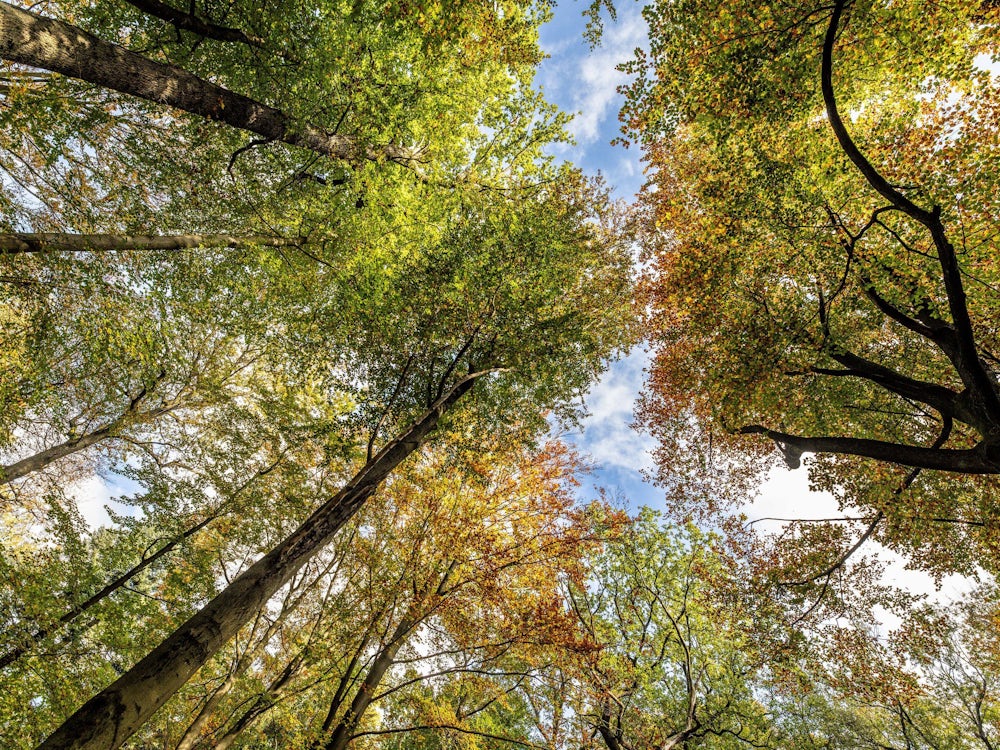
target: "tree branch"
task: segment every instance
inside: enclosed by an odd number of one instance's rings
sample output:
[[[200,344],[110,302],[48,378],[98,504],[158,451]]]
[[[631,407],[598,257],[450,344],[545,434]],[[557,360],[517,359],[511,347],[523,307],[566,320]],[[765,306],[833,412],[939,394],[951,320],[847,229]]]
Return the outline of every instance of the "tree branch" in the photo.
[[[363,736],[378,736],[420,731],[447,730],[484,738],[508,743],[523,747],[532,748],[539,750],[546,750],[546,746],[536,744],[485,732],[478,731],[452,724],[441,723],[430,725],[414,725],[407,727],[378,730],[369,730],[352,735],[352,740]]]
[[[159,0],[125,0],[131,5],[145,13],[170,23],[177,29],[187,31],[202,37],[227,42],[235,42],[258,48],[265,48],[265,41],[259,37],[249,35],[240,30],[215,24],[193,13],[185,13]]]
[[[397,145],[368,146],[349,136],[332,133],[308,123],[298,122],[285,112],[200,78],[178,67],[154,61],[97,37],[73,25],[25,11],[0,1],[0,58],[65,75],[159,104],[164,104],[210,120],[218,121],[272,140],[307,149],[328,157],[353,163],[365,160],[380,162],[389,161],[406,166],[419,174],[420,151]]]
[[[71,748],[118,748],[206,662],[228,642],[252,616],[318,552],[323,549],[374,493],[385,478],[404,460],[424,443],[445,413],[473,388],[477,379],[494,371],[484,370],[465,376],[396,438],[388,443],[345,484],[284,540],[242,573],[228,586],[115,682],[89,700],[39,746],[48,750]]]
[[[842,15],[849,2],[848,0],[836,0],[824,41],[821,68],[821,87],[828,118],[832,128],[843,151],[872,187],[894,207],[925,225],[932,220],[932,213],[917,206],[891,185],[866,158],[855,144],[841,118],[838,110],[832,83],[832,56]]]
[[[868,380],[897,395],[929,405],[943,415],[954,416],[970,424],[976,424],[975,415],[967,414],[956,401],[959,394],[951,389],[929,382],[913,379],[884,366],[844,350],[833,349],[827,353],[834,360],[848,369],[852,375]],[[825,374],[843,375],[848,373],[827,371]]]
[[[223,248],[244,249],[252,247],[264,247],[279,248],[290,247],[302,249],[303,238],[287,238],[261,235],[237,236],[222,234],[140,235],[87,234],[65,233],[13,233],[0,235],[0,256],[26,253],[63,252],[175,251],[198,248]],[[305,253],[322,263],[310,253]]]
[[[942,223],[940,206],[935,206],[929,211],[919,207],[892,186],[864,156],[853,141],[838,111],[832,81],[832,57],[841,18],[849,0],[836,0],[824,41],[821,72],[821,87],[829,121],[842,149],[869,184],[893,206],[917,221],[930,231],[938,254],[956,336],[957,349],[953,361],[963,381],[982,405],[993,423],[990,431],[1000,433],[1000,401],[994,380],[979,357],[955,251],[947,237]]]
[[[802,453],[832,453],[864,457],[910,467],[968,474],[1000,474],[1000,462],[990,456],[982,443],[971,449],[946,449],[909,445],[871,439],[828,436],[807,437],[794,435],[756,425],[749,425],[738,429],[736,433],[747,435],[758,434],[767,436],[778,444],[791,468],[798,468],[798,461]]]

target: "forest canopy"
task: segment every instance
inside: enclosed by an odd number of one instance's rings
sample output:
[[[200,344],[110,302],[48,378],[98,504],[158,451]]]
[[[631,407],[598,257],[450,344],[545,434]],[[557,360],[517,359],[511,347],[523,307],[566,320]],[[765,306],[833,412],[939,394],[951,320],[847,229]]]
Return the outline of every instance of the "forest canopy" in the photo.
[[[993,3],[838,1],[808,4],[665,0],[642,8],[649,42],[623,60],[622,138],[643,153],[647,185],[628,203],[598,176],[553,156],[572,153],[571,116],[548,102],[535,77],[546,56],[538,37],[554,8],[546,0],[289,2],[0,0],[0,745],[13,748],[286,748],[308,750],[526,747],[565,750],[868,748],[990,749],[999,742],[995,475],[1000,474],[996,237],[998,10]],[[638,343],[652,354],[636,421],[653,438],[662,509],[637,508],[612,487],[582,488],[607,478],[570,436],[584,413],[581,398]],[[805,464],[813,486],[833,493],[843,513],[829,520],[791,519],[769,534],[741,515],[769,470]],[[951,609],[894,585],[874,542],[932,576],[966,575],[970,595]],[[81,512],[81,492],[103,483],[122,496],[99,522]],[[591,42],[632,7],[597,1],[589,10]]]
[[[630,67],[637,75],[623,114],[631,135],[643,144],[652,172],[645,199],[655,280],[647,286],[657,349],[643,419],[660,438],[663,479],[703,475],[707,466],[730,467],[737,501],[778,455],[793,469],[811,452],[810,480],[861,511],[880,541],[920,555],[942,570],[965,570],[995,561],[993,480],[998,394],[996,362],[995,191],[989,165],[997,148],[996,11],[990,4],[837,2],[829,5],[670,3],[646,8],[655,45]]]

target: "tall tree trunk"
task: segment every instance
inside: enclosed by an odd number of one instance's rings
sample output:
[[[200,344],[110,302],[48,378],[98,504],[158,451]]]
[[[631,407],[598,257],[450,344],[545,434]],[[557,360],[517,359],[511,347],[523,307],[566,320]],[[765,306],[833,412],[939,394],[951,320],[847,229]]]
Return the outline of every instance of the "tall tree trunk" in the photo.
[[[481,371],[462,378],[405,431],[379,451],[340,491],[317,510],[292,534],[238,577],[201,610],[183,624],[124,675],[85,704],[39,746],[39,750],[113,750],[119,747],[255,614],[312,556],[322,549],[373,493],[384,479],[408,456],[419,448],[442,417],[487,371]]]
[[[41,451],[7,466],[0,467],[0,485],[14,481],[44,468],[54,462],[62,458],[85,449],[111,436],[115,427],[119,426],[117,419],[114,424],[104,426],[80,437],[69,440]]]
[[[158,236],[144,235],[129,236],[125,235],[57,233],[13,233],[0,236],[0,254],[35,253],[49,251],[82,252],[107,252],[131,250],[154,251],[170,251],[191,248],[242,248],[254,246],[275,247],[287,247],[302,244],[299,240],[276,237],[257,236],[239,237],[228,235],[205,235],[193,234]]]
[[[325,746],[325,750],[344,750],[350,741],[361,719],[371,703],[374,692],[380,683],[389,667],[394,663],[396,655],[405,641],[406,637],[421,619],[409,612],[397,626],[390,638],[377,655],[354,697],[349,708],[336,727],[331,737]]]
[[[330,730],[351,685],[354,680],[354,672],[371,638],[371,631],[375,623],[374,618],[343,673],[322,726],[322,731],[324,735]]]
[[[274,619],[269,621],[262,634],[256,638],[256,645],[249,644],[232,667],[225,680],[211,692],[202,707],[177,744],[174,750],[192,750],[199,742],[201,733],[214,712],[267,645],[272,637],[301,603],[303,597],[294,597],[295,592],[294,588],[286,597],[279,613]],[[266,611],[261,609],[251,631],[250,639],[255,639],[256,629]],[[291,668],[290,664],[285,673]]]
[[[363,148],[352,137],[328,132],[307,123],[297,122],[282,111],[212,83],[175,66],[154,61],[101,39],[71,24],[37,15],[0,1],[0,58],[61,74],[153,102],[165,104],[184,111],[254,133],[270,141],[279,141],[337,159],[352,161],[362,160],[389,161],[415,166],[416,156],[410,149],[393,145]]]
[[[145,412],[138,411],[139,404],[147,394],[145,387],[139,395],[133,398],[123,414],[102,426],[81,436],[43,450],[7,466],[0,466],[0,485],[14,481],[46,467],[60,459],[81,451],[104,440],[117,436],[124,428],[152,421],[177,408],[178,404],[158,407]]]

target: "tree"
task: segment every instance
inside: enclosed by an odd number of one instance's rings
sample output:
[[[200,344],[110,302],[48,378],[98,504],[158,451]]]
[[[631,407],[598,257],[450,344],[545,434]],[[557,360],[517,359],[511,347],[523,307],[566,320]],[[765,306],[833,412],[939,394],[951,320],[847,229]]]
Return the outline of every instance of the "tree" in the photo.
[[[186,748],[209,742],[214,747],[255,746],[274,736],[290,746],[343,746],[356,734],[366,737],[402,735],[413,728],[392,718],[420,703],[423,684],[464,684],[485,702],[501,688],[491,683],[528,678],[534,668],[527,655],[574,637],[573,622],[556,603],[560,578],[576,568],[589,531],[586,516],[574,508],[570,491],[577,469],[574,457],[556,443],[533,450],[504,441],[475,447],[435,446],[388,481],[380,503],[365,506],[337,543],[306,566],[280,596],[263,608],[134,739],[134,743]],[[455,727],[475,731],[480,714],[468,703],[456,707]]]
[[[599,372],[605,357],[630,339],[627,239],[603,188],[542,154],[543,144],[562,137],[562,119],[530,86],[543,8],[528,4],[384,9],[382,4],[234,6],[226,22],[157,2],[101,6],[67,2],[50,8],[72,22],[0,6],[0,51],[13,65],[6,69],[2,168],[13,189],[3,214],[4,307],[16,370],[1,383],[0,396],[14,405],[3,432],[14,465],[29,454],[23,439],[39,440],[31,425],[54,425],[40,451],[68,442],[77,459],[101,452],[105,464],[150,480],[136,502],[156,509],[144,531],[155,540],[175,509],[187,530],[219,512],[223,518],[145,576],[189,596],[177,606],[157,607],[149,632],[127,634],[101,621],[121,655],[117,678],[50,738],[46,746],[118,746],[306,566],[399,465],[447,422],[452,439],[471,442],[484,429],[521,441],[546,428],[550,409],[569,415],[568,401]],[[173,355],[221,374],[211,381],[197,372],[195,398],[173,414],[121,422],[150,398],[152,383]],[[12,647],[60,643],[54,629],[67,610],[49,597],[42,613],[14,611]],[[91,570],[71,599],[85,603],[142,560],[142,522],[133,522],[126,572]],[[74,577],[98,542],[79,529],[51,534],[54,548],[75,550]],[[30,507],[28,491],[68,466],[68,451],[10,487]],[[86,412],[91,443],[59,434],[78,412]],[[282,467],[241,495],[238,488],[283,455]],[[110,611],[132,602],[121,587],[100,599]],[[181,324],[207,325],[218,323],[209,335],[185,339]],[[93,643],[73,626],[64,632],[71,643]],[[77,314],[89,305],[106,311],[95,321]],[[66,43],[57,49],[38,43],[57,36]],[[242,128],[265,137],[247,144]],[[107,669],[87,679],[108,682]],[[62,365],[73,377],[54,376]]]
[[[639,746],[686,747],[696,743],[711,746],[767,746],[769,734],[767,714],[754,696],[753,687],[765,662],[745,634],[749,613],[742,611],[738,599],[722,603],[716,598],[726,590],[727,562],[714,547],[714,541],[694,530],[663,527],[656,515],[647,510],[593,562],[593,585],[571,591],[572,605],[585,631],[600,647],[587,669],[586,686],[593,696],[587,717],[608,750]]]
[[[2,743],[30,748],[80,703],[114,679],[213,596],[219,587],[291,530],[343,476],[345,462],[321,436],[302,436],[295,446],[274,446],[269,457],[256,441],[276,437],[264,430],[242,446],[230,435],[213,456],[186,454],[182,465],[164,468],[153,462],[130,473],[138,489],[122,515],[113,513],[111,528],[89,529],[68,505],[41,531],[38,510],[22,519],[8,515],[4,539],[24,541],[5,546],[3,560],[3,672],[0,677],[9,710],[4,714]],[[294,587],[298,594],[311,579],[302,574]],[[234,472],[229,462],[241,464],[246,473]]]
[[[644,747],[670,748],[693,747],[723,748],[772,746],[771,717],[759,698],[766,686],[769,666],[779,663],[778,651],[787,634],[776,609],[747,596],[751,589],[739,580],[741,564],[717,545],[722,540],[689,527],[677,527],[663,522],[656,512],[646,509],[624,523],[607,509],[594,509],[591,522],[601,531],[602,544],[590,551],[585,576],[566,580],[565,607],[575,620],[582,647],[572,654],[555,652],[550,666],[520,688],[536,730],[528,739],[544,748],[601,748],[609,750]]]
[[[412,517],[414,535],[391,534],[394,556],[406,562],[402,578],[393,599],[392,626],[381,626],[372,643],[358,647],[357,671],[341,671],[333,698],[325,691],[317,718],[324,719],[315,748],[344,748],[356,738],[400,735],[420,729],[420,723],[395,720],[396,711],[383,708],[388,704],[412,716],[414,699],[419,705],[424,682],[445,692],[473,688],[472,696],[449,709],[439,704],[436,723],[444,730],[479,732],[480,713],[504,694],[503,682],[527,680],[540,665],[531,665],[531,656],[545,646],[572,646],[575,638],[571,620],[559,605],[559,579],[575,573],[589,533],[585,515],[574,509],[568,483],[573,482],[573,459],[560,445],[548,445],[538,452],[512,457],[503,449],[484,455],[459,456],[450,479],[443,481],[440,460],[429,461],[409,485],[395,485],[401,503],[394,514]],[[369,716],[374,707],[383,707],[381,719]],[[493,734],[504,736],[499,726]]]
[[[992,533],[976,525],[993,516],[991,484],[974,476],[996,473],[993,443],[997,418],[993,273],[992,183],[980,166],[981,154],[995,150],[995,79],[980,63],[995,52],[997,23],[993,6],[854,3],[788,7],[694,2],[650,6],[646,12],[655,44],[629,68],[637,75],[625,114],[630,131],[642,142],[654,172],[647,198],[649,234],[657,276],[648,286],[658,353],[644,410],[646,422],[662,439],[663,481],[729,471],[733,500],[754,486],[771,459],[757,435],[769,437],[791,468],[799,465],[802,453],[818,453],[811,476],[815,485],[838,492],[846,504],[857,505],[884,542],[920,548],[942,564],[959,537],[988,555]],[[893,464],[925,470],[916,481],[906,478]],[[974,475],[959,483],[928,470]],[[696,447],[689,458],[679,455],[682,444]]]
[[[291,535],[247,570],[187,623],[72,718],[47,743],[54,748],[61,742],[110,742],[116,746],[175,691],[327,542],[399,463],[422,445],[443,415],[484,376],[499,376],[480,404],[482,418],[503,423],[503,413],[547,403],[592,371],[615,334],[600,320],[622,300],[622,288],[612,284],[602,287],[611,297],[595,296],[594,281],[608,272],[606,251],[618,253],[578,219],[590,201],[570,203],[571,194],[538,195],[532,203],[509,206],[511,213],[502,214],[496,201],[488,204],[491,216],[475,216],[470,205],[436,249],[405,264],[407,274],[398,278],[402,288],[360,289],[356,309],[361,317],[337,330],[337,336],[355,336],[355,350],[365,359],[343,348],[340,352],[356,373],[366,372],[370,391],[385,393],[380,410],[359,414],[369,421],[369,457],[342,490],[330,497]],[[491,299],[468,295],[468,287],[493,290]],[[396,437],[382,443],[379,437],[392,428]],[[383,265],[371,281],[389,278]],[[400,363],[399,351],[413,351]],[[525,330],[536,331],[529,340],[522,337]],[[494,223],[505,219],[507,233]],[[132,706],[122,715],[115,706]],[[570,358],[557,364],[554,355]]]
[[[464,163],[464,138],[484,102],[476,86],[507,88],[512,77],[524,81],[539,58],[534,31],[543,11],[530,4],[510,3],[502,9],[432,4],[413,13],[406,5],[392,10],[357,2],[348,10],[321,4],[311,9],[295,3],[276,4],[263,13],[251,6],[232,9],[230,17],[261,28],[259,33],[228,29],[162,3],[130,3],[128,8],[76,8],[81,18],[114,38],[157,51],[167,62],[148,58],[70,24],[4,5],[0,57],[24,65],[86,79],[91,84],[168,106],[262,136],[261,145],[283,142],[358,166],[366,160],[391,161],[417,168],[433,159],[432,173],[446,167],[457,156]],[[461,83],[449,89],[447,106],[434,102],[444,127],[433,136],[415,116],[424,104],[441,95],[448,80]],[[422,145],[378,142],[388,132],[430,142]],[[206,74],[220,81],[232,80],[233,88],[207,80]],[[461,69],[455,70],[455,56],[461,56]],[[174,25],[176,31],[168,31],[163,19]]]

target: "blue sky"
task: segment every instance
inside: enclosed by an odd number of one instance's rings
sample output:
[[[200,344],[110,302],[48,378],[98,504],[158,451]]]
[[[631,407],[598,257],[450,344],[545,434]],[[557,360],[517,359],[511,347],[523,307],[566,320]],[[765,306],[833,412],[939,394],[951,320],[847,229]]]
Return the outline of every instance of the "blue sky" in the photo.
[[[559,153],[593,174],[601,172],[622,198],[631,198],[641,185],[643,179],[638,149],[610,146],[610,141],[619,135],[618,113],[622,99],[616,89],[628,79],[615,66],[631,57],[635,49],[646,44],[646,27],[639,4],[621,4],[616,23],[605,19],[605,31],[601,46],[591,49],[584,39],[586,20],[582,15],[587,3],[566,0],[555,5],[553,20],[542,27],[540,35],[541,45],[549,56],[541,66],[536,80],[549,100],[575,116],[571,128],[578,144]]]
[[[628,79],[615,66],[631,57],[634,50],[646,43],[646,27],[637,4],[621,4],[616,23],[606,19],[602,44],[592,50],[584,38],[586,20],[582,14],[587,5],[583,2],[561,2],[555,7],[553,20],[541,28],[541,45],[550,57],[542,64],[536,79],[549,100],[575,116],[570,127],[577,145],[558,149],[556,154],[578,165],[591,174],[601,173],[620,199],[631,200],[644,181],[639,151],[609,144],[619,133],[618,113],[622,99],[616,89]],[[643,481],[642,470],[651,467],[652,439],[631,428],[634,404],[642,385],[647,356],[643,351],[636,351],[614,364],[584,399],[589,415],[583,422],[582,431],[567,436],[591,457],[596,467],[591,483],[626,498],[630,506],[659,505],[660,491]],[[592,487],[585,487],[584,496],[592,494]]]

